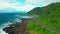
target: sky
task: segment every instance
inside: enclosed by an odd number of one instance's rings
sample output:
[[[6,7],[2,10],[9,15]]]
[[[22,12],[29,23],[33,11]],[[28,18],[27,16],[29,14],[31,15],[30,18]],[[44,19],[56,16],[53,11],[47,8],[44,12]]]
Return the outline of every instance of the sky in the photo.
[[[51,3],[60,2],[60,0],[0,0],[0,13],[4,13],[17,12],[22,12],[20,11],[24,12],[23,11],[27,12],[31,10],[36,7],[42,7],[47,5]]]

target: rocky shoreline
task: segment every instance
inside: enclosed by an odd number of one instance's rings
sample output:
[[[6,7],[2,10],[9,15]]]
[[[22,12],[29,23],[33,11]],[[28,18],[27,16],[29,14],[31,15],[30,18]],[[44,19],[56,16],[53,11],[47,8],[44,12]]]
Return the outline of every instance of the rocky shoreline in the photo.
[[[9,34],[29,34],[29,32],[26,27],[27,27],[27,25],[32,18],[24,18],[20,19],[23,20],[19,23],[14,23],[12,24],[8,27],[3,28],[3,32],[4,31]]]

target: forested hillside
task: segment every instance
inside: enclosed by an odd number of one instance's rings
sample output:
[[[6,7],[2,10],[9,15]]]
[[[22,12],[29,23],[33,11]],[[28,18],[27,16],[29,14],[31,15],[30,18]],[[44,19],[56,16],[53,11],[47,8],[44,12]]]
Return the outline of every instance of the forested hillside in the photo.
[[[51,28],[52,27],[52,28],[55,28],[56,30],[60,30],[60,3],[53,3],[43,7],[37,7],[31,10],[30,12],[27,13],[28,15],[39,15],[38,19],[40,24],[42,23],[49,26]],[[37,29],[37,32],[42,32],[38,34],[50,34],[51,33],[51,34],[57,34],[56,32],[55,33],[52,33],[54,31],[48,30],[47,29],[41,26],[39,27],[39,25],[36,25],[34,21],[31,21],[27,28],[30,29],[30,31],[35,31],[36,32]],[[33,28],[33,27],[35,27]],[[30,29],[31,28],[31,29]]]

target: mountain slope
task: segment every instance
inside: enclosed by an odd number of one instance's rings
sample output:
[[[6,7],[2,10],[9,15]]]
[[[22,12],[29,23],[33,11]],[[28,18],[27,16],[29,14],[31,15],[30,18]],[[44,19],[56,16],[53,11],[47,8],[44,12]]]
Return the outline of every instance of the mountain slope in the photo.
[[[49,13],[50,11],[56,11],[57,10],[57,12],[60,8],[60,3],[53,3],[51,4],[47,5],[49,6],[41,7],[37,7],[28,12],[28,14],[38,14]],[[55,9],[56,9],[56,10],[55,10]]]
[[[45,7],[37,7],[32,10],[30,12],[27,13],[29,15],[30,14],[30,15],[39,15],[38,19],[41,23],[44,23],[45,25],[48,25],[49,27],[52,27],[54,28],[60,30],[60,3],[53,3],[48,5],[48,6],[45,6]],[[33,27],[36,27],[37,29],[38,30],[37,26],[34,25]],[[45,32],[46,34],[49,34],[50,32],[49,33]],[[51,33],[51,34],[54,34],[54,33]],[[32,24],[32,22],[30,22]],[[32,27],[32,26],[29,26]],[[34,23],[34,22],[33,23]],[[34,28],[33,28],[34,29]],[[46,31],[46,30],[45,30]],[[43,33],[44,33],[44,32]]]

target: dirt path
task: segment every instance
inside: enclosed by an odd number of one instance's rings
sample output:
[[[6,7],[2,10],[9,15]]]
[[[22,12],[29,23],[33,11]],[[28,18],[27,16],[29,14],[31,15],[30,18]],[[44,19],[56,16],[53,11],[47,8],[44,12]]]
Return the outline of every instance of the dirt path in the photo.
[[[45,27],[47,29],[58,33],[59,34],[60,34],[60,30],[54,28],[50,26],[46,25],[42,23],[39,23],[39,20],[36,18],[34,18],[34,21],[41,26]]]

